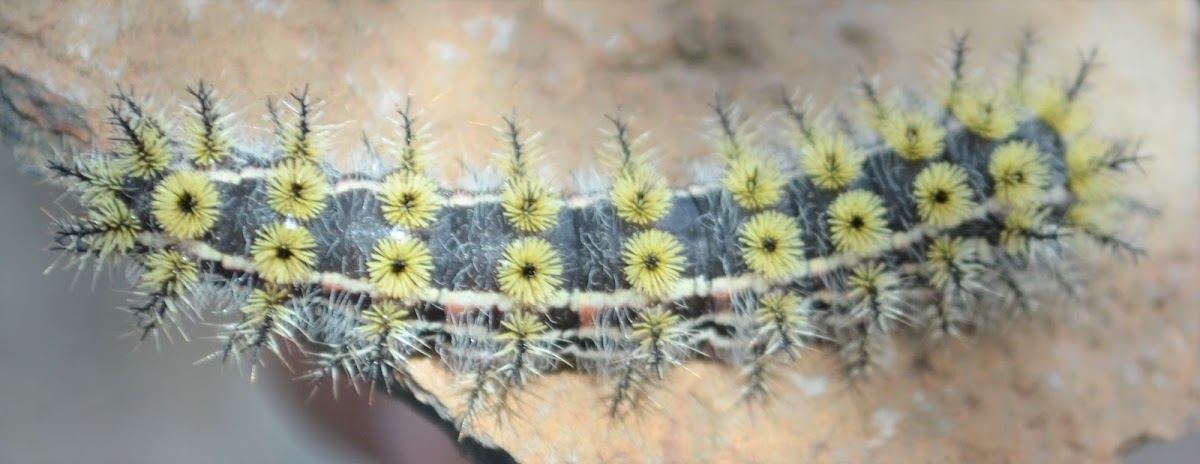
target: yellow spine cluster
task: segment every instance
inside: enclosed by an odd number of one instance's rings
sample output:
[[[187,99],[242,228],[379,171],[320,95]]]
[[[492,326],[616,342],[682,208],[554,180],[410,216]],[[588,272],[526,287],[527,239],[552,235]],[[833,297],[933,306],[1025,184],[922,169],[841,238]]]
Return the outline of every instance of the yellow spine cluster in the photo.
[[[615,383],[615,389],[610,406],[610,414],[617,415],[626,407],[638,401],[642,383],[663,381],[669,367],[678,363],[678,356],[687,349],[687,333],[680,325],[681,318],[661,303],[669,300],[687,265],[684,245],[672,234],[656,227],[656,223],[669,214],[672,204],[670,191],[642,151],[636,145],[640,139],[629,139],[627,121],[617,117],[608,117],[614,128],[609,142],[602,151],[602,156],[612,163],[613,185],[609,195],[615,215],[634,232],[624,242],[621,257],[624,282],[649,301],[637,314],[628,337],[636,343],[620,362],[621,372]]]
[[[866,158],[844,135],[838,132],[814,126],[806,113],[789,98],[785,97],[783,101],[789,116],[795,126],[795,133],[791,136],[795,150],[799,153],[799,165],[801,170],[817,188],[827,191],[839,191],[847,188],[862,175],[862,171]],[[890,118],[891,110],[872,103],[876,124],[883,124]]]
[[[719,104],[714,105],[722,133],[724,147],[738,147],[734,150],[726,149],[723,157],[728,165],[723,183],[741,208],[752,215],[740,228],[738,235],[743,260],[752,272],[771,280],[783,282],[801,270],[803,265],[803,245],[799,222],[794,218],[772,210],[782,197],[786,183],[778,168],[752,149],[747,136],[738,130],[729,111]],[[810,134],[801,122],[802,134]]]
[[[544,180],[532,174],[537,151],[532,138],[523,139],[514,116],[503,118],[506,125],[501,132],[509,151],[499,156],[503,161],[508,178],[501,192],[501,206],[505,219],[511,227],[524,236],[508,244],[496,269],[500,289],[521,308],[536,308],[547,303],[559,293],[561,284],[562,263],[558,253],[550,242],[539,236],[558,225],[558,215],[563,205],[561,200]]]
[[[405,229],[416,230],[426,228],[436,219],[436,215],[443,207],[443,201],[435,183],[425,175],[418,172],[410,172],[399,170],[386,176],[381,184],[377,197],[381,205],[381,209],[384,219],[393,226]]]
[[[739,234],[743,257],[748,267],[757,274],[774,281],[785,281],[802,269],[804,253],[800,227],[796,219],[776,211],[766,211],[754,215],[742,225]]]
[[[901,286],[900,276],[886,264],[878,262],[867,262],[857,266],[852,270],[848,280],[848,298],[855,304],[851,309],[851,315],[858,319],[865,319],[867,324],[887,331],[890,321],[902,321],[905,317],[900,304],[902,300],[899,293]]]
[[[251,251],[257,272],[264,281],[274,284],[300,284],[315,277],[317,242],[304,223],[316,219],[327,206],[333,191],[327,172],[322,166],[327,128],[316,123],[321,114],[305,89],[301,92],[292,92],[290,96],[295,105],[284,103],[295,117],[294,121],[286,122],[273,102],[268,102],[268,110],[275,128],[275,135],[280,157],[265,180],[266,203],[283,218],[258,230]]]
[[[220,197],[218,191],[209,179],[201,173],[193,171],[179,171],[164,178],[156,187],[152,195],[152,212],[155,219],[167,234],[175,238],[187,240],[201,237],[214,226],[218,218],[218,208],[220,204]]]
[[[185,153],[197,167],[210,167],[219,165],[231,156],[233,143],[230,137],[228,123],[229,115],[221,111],[220,102],[216,99],[213,89],[205,86],[201,81],[197,89],[188,88],[188,93],[195,97],[196,103],[187,107],[193,117],[186,122],[184,128],[185,139],[184,144]]]
[[[944,148],[945,131],[933,119],[921,112],[908,112],[891,114],[880,124],[878,130],[882,139],[902,158],[909,161],[917,161],[928,160],[941,155]]]
[[[222,352],[225,357],[232,355],[240,356],[243,352],[252,358],[250,381],[255,382],[257,378],[257,369],[260,363],[260,357],[264,348],[281,357],[284,348],[281,342],[295,340],[299,315],[291,291],[285,286],[272,283],[267,283],[255,288],[240,310],[243,319],[230,327],[230,331],[225,336],[225,342]]]
[[[319,215],[326,207],[326,203],[332,192],[332,188],[325,172],[316,163],[295,159],[286,159],[278,163],[266,181],[267,203],[278,213],[283,216],[303,221],[311,220]]]
[[[1119,189],[1118,177],[1111,165],[1112,159],[1110,155],[1114,149],[1110,144],[1094,137],[1081,137],[1067,142],[1065,158],[1067,173],[1067,186],[1070,191],[1079,201],[1089,203],[1106,202],[1114,198]]]
[[[815,335],[808,316],[808,303],[794,292],[784,291],[765,295],[759,298],[758,305],[754,312],[756,327],[755,339],[763,345],[763,357],[770,356],[782,353],[792,359],[799,358],[799,351],[803,346],[803,338]]]
[[[687,261],[682,244],[670,233],[655,228],[637,232],[625,241],[623,256],[625,280],[635,289],[644,295],[658,301],[669,297],[675,284],[679,281]]]
[[[675,285],[680,279],[687,262],[682,243],[670,233],[654,227],[656,223],[667,215],[671,206],[670,192],[656,171],[636,146],[636,140],[629,139],[627,122],[617,117],[609,117],[614,126],[613,137],[602,154],[614,164],[613,174],[615,179],[610,196],[616,215],[637,231],[624,242],[622,257],[624,279],[629,285],[643,295],[656,301],[669,297]]]
[[[376,242],[367,265],[368,276],[379,294],[388,298],[399,298],[412,299],[418,297],[422,291],[428,289],[433,265],[431,254],[424,242],[414,237],[387,237]]]
[[[967,183],[968,177],[966,171],[959,166],[946,162],[937,162],[929,165],[918,174],[913,183],[913,196],[916,201],[918,214],[922,221],[940,229],[948,229],[958,226],[967,220],[976,205],[973,198],[974,192]]]
[[[251,254],[260,277],[269,282],[280,284],[297,284],[311,278],[316,261],[316,241],[306,227],[290,222],[275,222],[260,229],[251,247]]]
[[[125,170],[119,163],[104,157],[97,157],[92,159],[77,162],[73,167],[63,164],[57,166],[62,175],[70,176],[81,181],[72,188],[79,192],[81,203],[87,206],[100,199],[115,199],[124,191],[127,174]]]
[[[681,316],[658,306],[653,306],[640,313],[637,320],[632,326],[631,336],[637,342],[637,346],[632,354],[632,358],[648,368],[658,380],[665,379],[668,368],[681,363],[679,356],[688,350],[688,333],[681,325]]]
[[[748,211],[760,211],[774,206],[782,196],[786,181],[781,174],[781,170],[774,161],[762,155],[755,146],[749,134],[744,131],[736,121],[732,110],[718,101],[711,106],[716,113],[719,133],[717,157],[725,163],[725,172],[722,181],[740,207]]]
[[[127,95],[122,95],[122,106],[110,106],[111,123],[117,130],[119,134],[115,139],[116,143],[114,150],[118,165],[123,173],[129,176],[145,179],[153,179],[161,175],[168,169],[173,157],[170,149],[171,141],[161,124],[154,118],[148,115]]]
[[[1049,208],[1042,208],[1035,205],[1028,205],[1011,210],[1005,218],[1004,227],[999,236],[1000,244],[1006,253],[1013,256],[1023,256],[1029,253],[1032,239],[1044,238],[1049,235],[1047,219],[1050,213]]]
[[[1012,141],[999,146],[992,152],[988,170],[992,180],[995,199],[1007,206],[1014,208],[1022,208],[1035,207],[1040,204],[1050,181],[1050,168],[1044,156],[1030,142]]]
[[[627,122],[614,116],[611,120],[615,127],[611,140],[601,151],[601,158],[607,163],[613,166],[612,171],[613,183],[609,196],[617,216],[622,220],[636,227],[649,227],[667,215],[671,206],[670,191],[660,175],[637,145],[641,138],[631,140],[628,136]]]
[[[501,291],[521,305],[527,307],[535,307],[550,300],[561,285],[562,262],[552,244],[542,237],[522,237],[508,244],[497,267],[497,276]]]
[[[148,253],[141,261],[146,270],[142,275],[140,287],[149,291],[155,292],[170,298],[177,298],[200,281],[199,269],[196,263],[186,256],[176,250],[170,249],[165,249]]]
[[[125,254],[132,250],[136,244],[137,235],[142,231],[142,224],[125,203],[117,199],[111,198],[96,200],[89,208],[87,218],[88,226],[92,233],[84,237],[88,248],[98,255],[99,259],[104,259],[115,254]]]
[[[500,323],[505,332],[495,338],[503,347],[494,355],[504,362],[496,371],[497,376],[504,380],[510,386],[518,386],[525,385],[531,376],[541,375],[541,366],[556,359],[557,355],[545,347],[543,341],[549,328],[534,314],[529,312],[515,312],[509,319]]]
[[[955,101],[954,105],[950,108],[952,114],[969,130],[976,135],[987,140],[1002,140],[1016,131],[1019,114],[1016,105],[1011,96],[1004,92],[972,89],[961,93]]]
[[[395,162],[395,167],[384,179],[376,196],[384,218],[393,228],[393,234],[376,241],[367,264],[368,278],[375,287],[377,296],[386,300],[416,300],[431,288],[431,278],[434,268],[432,255],[426,243],[412,232],[427,228],[436,221],[436,214],[445,206],[437,185],[424,171],[433,155],[429,152],[434,145],[429,139],[424,126],[418,126],[410,103],[398,110],[400,141],[385,140],[386,151]]]
[[[542,368],[562,360],[549,348],[557,342],[542,321],[543,314],[553,302],[561,297],[563,262],[553,244],[541,236],[558,225],[558,214],[563,206],[561,200],[544,180],[533,173],[537,150],[532,138],[523,138],[514,115],[504,118],[505,127],[500,130],[508,150],[498,154],[507,177],[500,195],[500,207],[507,224],[519,235],[507,244],[494,270],[499,289],[514,305],[500,317],[500,334],[486,337],[489,347],[473,372],[474,377],[459,426],[463,430],[485,405],[494,401],[495,408],[503,408],[511,388],[518,388],[540,374]]]
[[[883,200],[877,194],[864,190],[852,190],[841,194],[832,202],[827,211],[827,220],[831,238],[838,252],[856,255],[868,255],[885,248],[888,244],[890,229],[888,228],[887,215]]]
[[[944,292],[963,291],[973,281],[980,270],[976,263],[977,257],[976,244],[962,237],[939,236],[931,242],[926,253],[926,261],[930,274],[929,281],[936,288]]]
[[[274,103],[269,102],[268,109],[275,128],[275,134],[276,142],[281,150],[283,159],[303,161],[316,163],[322,161],[326,151],[325,146],[328,135],[328,127],[316,124],[322,113],[309,96],[307,86],[301,93],[292,92],[290,96],[295,104],[283,103],[295,116],[295,120],[292,124],[285,121]]]
[[[1083,56],[1079,68],[1070,85],[1066,87],[1046,81],[1041,82],[1025,95],[1025,104],[1039,119],[1051,127],[1062,138],[1066,139],[1078,135],[1087,128],[1090,118],[1089,110],[1078,102],[1077,98],[1084,86],[1089,74],[1095,66],[1097,58],[1097,50],[1093,49],[1089,54]]]

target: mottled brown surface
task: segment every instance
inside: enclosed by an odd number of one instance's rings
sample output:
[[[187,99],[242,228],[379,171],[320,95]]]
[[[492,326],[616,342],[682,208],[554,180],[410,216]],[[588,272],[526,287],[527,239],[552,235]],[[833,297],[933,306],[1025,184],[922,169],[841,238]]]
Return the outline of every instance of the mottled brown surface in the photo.
[[[1027,21],[1042,31],[1036,70],[1055,74],[1073,70],[1076,48],[1100,45],[1104,62],[1090,91],[1099,132],[1140,137],[1145,151],[1156,156],[1133,188],[1163,212],[1145,235],[1151,258],[1142,262],[1102,261],[1096,281],[1081,298],[1036,319],[1015,322],[982,339],[929,349],[903,343],[872,382],[852,391],[839,379],[829,356],[814,353],[771,386],[778,400],[756,411],[734,403],[740,384],[733,369],[699,360],[672,374],[670,389],[653,396],[661,409],[618,424],[603,417],[607,383],[568,373],[550,375],[533,384],[513,420],[479,424],[479,438],[503,446],[523,461],[796,462],[1055,462],[1110,461],[1132,442],[1181,434],[1200,400],[1200,313],[1200,232],[1200,163],[1198,134],[1195,2],[1009,4],[902,3],[897,5],[790,4],[783,2],[648,2],[605,6],[599,2],[469,3],[393,5],[380,2],[326,2],[309,5],[264,1],[241,4],[139,2],[132,5],[70,1],[41,4],[15,2],[0,11],[0,64],[93,111],[96,122],[106,95],[117,83],[134,86],[174,114],[183,87],[203,78],[240,102],[237,108],[249,133],[266,136],[261,100],[307,84],[327,102],[325,122],[342,123],[334,147],[354,150],[361,133],[386,134],[385,118],[408,92],[429,109],[449,178],[460,173],[459,160],[482,164],[495,144],[489,126],[515,106],[544,136],[553,173],[591,166],[603,114],[622,108],[652,137],[675,181],[686,180],[688,161],[707,155],[699,123],[714,92],[732,97],[754,116],[764,115],[780,84],[813,94],[818,105],[855,106],[851,83],[858,67],[881,74],[885,83],[937,83],[947,32],[966,29],[972,33],[975,62],[1008,73],[1000,52],[1010,49]],[[458,390],[434,360],[416,363],[420,379],[452,414],[460,411]]]

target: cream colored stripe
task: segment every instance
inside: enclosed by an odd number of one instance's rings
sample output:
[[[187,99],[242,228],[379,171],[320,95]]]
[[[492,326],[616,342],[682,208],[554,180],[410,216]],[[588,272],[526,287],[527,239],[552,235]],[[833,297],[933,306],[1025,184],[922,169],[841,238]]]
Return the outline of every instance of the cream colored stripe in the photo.
[[[273,170],[262,168],[248,168],[240,171],[224,170],[198,171],[205,174],[214,182],[228,184],[238,184],[245,180],[263,179],[269,176]],[[500,202],[500,196],[493,193],[474,194],[456,190],[443,204],[458,207],[466,207],[482,204]],[[359,190],[363,190],[376,193],[381,191],[382,181],[359,179],[340,180],[333,185],[334,192],[338,194]],[[671,190],[671,198],[688,198],[701,196],[722,188],[719,184],[705,186],[695,185],[680,189]],[[608,199],[608,192],[596,194],[567,196],[565,202],[569,208],[581,209],[594,203]],[[179,166],[180,170],[191,170],[189,166]]]

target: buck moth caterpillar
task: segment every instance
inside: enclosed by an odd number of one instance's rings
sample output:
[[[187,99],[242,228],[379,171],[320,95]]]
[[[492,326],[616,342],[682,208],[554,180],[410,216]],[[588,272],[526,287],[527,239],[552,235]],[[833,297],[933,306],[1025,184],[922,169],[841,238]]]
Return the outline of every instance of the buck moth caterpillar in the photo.
[[[803,346],[825,347],[843,357],[847,375],[865,376],[890,333],[922,332],[953,336],[981,330],[1006,307],[1030,307],[1025,274],[1038,268],[1056,272],[1071,252],[1067,241],[1090,240],[1108,248],[1141,252],[1121,237],[1118,217],[1129,208],[1118,179],[1140,157],[1130,146],[1088,134],[1087,112],[1078,96],[1096,55],[1087,55],[1070,84],[1028,83],[1025,71],[1010,80],[980,83],[964,78],[965,42],[956,43],[948,93],[935,101],[883,97],[865,80],[866,129],[855,130],[818,118],[786,96],[777,108],[789,127],[782,135],[752,131],[728,103],[714,101],[714,154],[725,170],[717,182],[671,189],[622,117],[610,117],[610,143],[604,149],[612,188],[563,194],[536,172],[541,152],[514,115],[503,118],[497,160],[503,181],[472,189],[451,187],[429,174],[436,147],[430,129],[408,105],[398,110],[401,139],[388,141],[356,172],[340,172],[325,160],[328,127],[318,124],[319,106],[306,90],[290,94],[290,105],[268,107],[276,140],[266,149],[245,142],[212,89],[202,84],[188,91],[194,100],[184,121],[168,123],[143,110],[133,95],[119,91],[108,110],[115,137],[112,148],[48,161],[48,170],[78,199],[83,211],[57,220],[54,244],[74,264],[131,265],[146,299],[131,309],[143,338],[168,333],[181,318],[217,318],[197,309],[211,293],[233,290],[240,319],[222,325],[222,358],[246,356],[256,365],[261,352],[301,343],[316,353],[307,369],[316,380],[336,372],[369,385],[405,376],[408,358],[439,355],[467,381],[467,412],[456,421],[460,428],[545,372],[574,368],[612,378],[611,414],[623,414],[674,368],[693,356],[709,356],[741,366],[748,397],[766,392],[767,371],[801,356]]]

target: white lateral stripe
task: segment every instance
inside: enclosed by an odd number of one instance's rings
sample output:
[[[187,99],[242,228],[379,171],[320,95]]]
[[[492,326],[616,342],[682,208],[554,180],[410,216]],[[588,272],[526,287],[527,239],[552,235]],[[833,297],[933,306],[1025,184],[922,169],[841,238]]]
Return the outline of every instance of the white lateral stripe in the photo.
[[[197,171],[204,174],[213,182],[228,184],[238,184],[245,180],[257,180],[269,177],[274,170],[266,168],[247,168],[241,171],[225,170]],[[500,195],[493,193],[474,193],[454,190],[448,199],[444,199],[443,204],[456,207],[467,207],[480,204],[497,203],[501,201]],[[338,194],[361,190],[377,193],[382,190],[380,180],[360,179],[345,179],[334,182],[333,191]],[[608,192],[582,195],[571,195],[566,198],[565,203],[571,209],[582,209],[594,203],[608,200]],[[685,198],[705,195],[714,190],[719,190],[721,185],[694,185],[681,189],[672,189],[671,198]],[[190,167],[181,169],[190,170]]]

